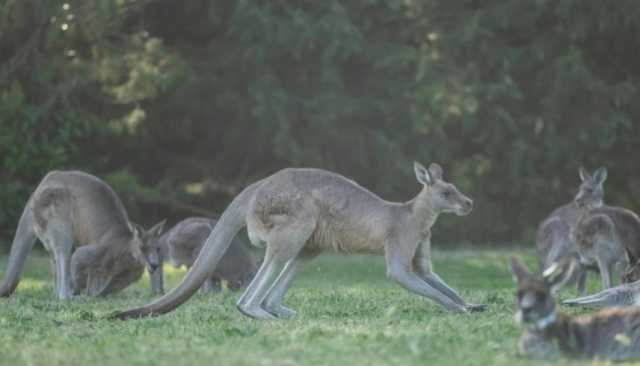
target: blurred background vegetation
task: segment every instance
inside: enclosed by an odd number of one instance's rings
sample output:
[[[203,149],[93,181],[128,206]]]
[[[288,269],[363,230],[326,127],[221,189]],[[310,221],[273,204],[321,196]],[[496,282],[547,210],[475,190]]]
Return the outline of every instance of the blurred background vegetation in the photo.
[[[408,200],[419,190],[412,171],[412,160],[441,162],[448,177],[477,201],[475,213],[465,218],[444,218],[436,227],[436,242],[487,244],[530,241],[537,223],[553,208],[570,200],[578,183],[577,168],[582,164],[591,169],[604,164],[610,169],[606,201],[640,210],[640,171],[636,157],[640,142],[637,126],[640,115],[640,2],[632,0],[531,0],[371,0],[349,1],[327,0],[189,0],[0,0],[0,237],[10,239],[29,194],[48,170],[78,168],[105,178],[123,198],[132,219],[146,225],[166,216],[172,221],[190,215],[217,214],[242,187],[287,165],[319,167],[345,174],[388,200]]]

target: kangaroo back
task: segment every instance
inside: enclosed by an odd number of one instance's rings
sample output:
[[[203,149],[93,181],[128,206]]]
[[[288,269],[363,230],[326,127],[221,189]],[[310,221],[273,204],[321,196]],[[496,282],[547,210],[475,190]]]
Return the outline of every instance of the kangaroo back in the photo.
[[[36,235],[34,231],[34,220],[31,208],[30,200],[25,206],[21,216],[11,248],[8,265],[4,281],[0,287],[0,296],[7,297],[11,295],[15,290],[19,282],[27,256],[32,248],[36,241]]]
[[[177,267],[184,265],[187,267],[191,267],[195,261],[198,255],[216,223],[214,219],[194,217],[185,219],[179,223],[167,233],[166,242],[169,256],[173,265]]]
[[[194,264],[189,270],[181,283],[167,294],[153,302],[145,306],[113,314],[110,318],[119,319],[138,318],[146,316],[157,316],[171,311],[189,299],[200,287],[206,279],[210,277],[235,236],[246,224],[246,219],[249,203],[262,182],[261,180],[248,187],[235,198],[221,216],[217,224],[207,239],[205,244]]]

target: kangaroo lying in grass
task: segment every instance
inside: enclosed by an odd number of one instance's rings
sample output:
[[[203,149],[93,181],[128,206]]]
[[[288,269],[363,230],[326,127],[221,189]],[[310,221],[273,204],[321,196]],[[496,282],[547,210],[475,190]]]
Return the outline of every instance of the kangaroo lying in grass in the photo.
[[[92,296],[103,296],[123,289],[140,278],[146,265],[152,273],[157,267],[159,261],[150,254],[150,242],[161,233],[163,223],[158,224],[148,231],[130,223],[126,211],[115,192],[106,183],[95,177],[78,171],[53,171],[45,176],[28,201],[21,217],[11,249],[7,272],[0,288],[0,296],[9,297],[18,285],[27,255],[38,238],[52,256],[52,267],[55,271],[55,290],[59,299],[69,299],[75,294],[83,293]]]
[[[183,220],[156,240],[153,246],[162,249],[161,256],[170,260],[174,267],[178,268],[184,265],[188,268],[192,267],[207,238],[216,224],[216,219],[194,217]],[[220,281],[225,280],[231,290],[238,290],[251,280],[257,271],[257,264],[249,251],[245,242],[236,237],[233,241],[210,277],[206,279],[201,289],[205,291],[216,291],[220,289]],[[162,270],[158,269],[152,277],[152,285],[155,293],[163,293]]]
[[[575,226],[578,220],[580,210],[575,200],[554,210],[539,226],[536,235],[536,245],[541,267],[543,272],[555,263],[564,263],[568,265],[570,259],[575,261],[575,265],[572,266],[573,272],[566,276],[566,281],[558,284],[552,289],[554,293],[561,287],[567,286],[575,283],[580,294],[586,294],[586,288],[587,270],[597,271],[597,266],[588,266],[582,265],[579,261],[579,257],[578,248],[570,236],[571,228]],[[582,182],[591,181],[591,176],[581,167],[579,174]],[[594,208],[603,206],[603,196],[595,197],[593,204]]]
[[[449,310],[460,312],[482,309],[482,306],[468,304],[432,271],[430,248],[431,229],[439,214],[445,212],[467,215],[472,211],[472,201],[451,184],[444,181],[441,167],[433,163],[428,170],[416,162],[414,168],[417,179],[423,186],[418,196],[406,203],[396,203],[385,201],[351,180],[337,174],[317,169],[285,169],[248,187],[236,197],[222,215],[197,259],[180,285],[161,298],[145,306],[115,314],[111,317],[122,319],[162,314],[170,311],[186,301],[213,272],[237,232],[246,225],[251,242],[256,245],[266,245],[265,258],[257,274],[239,300],[238,308],[243,314],[258,319],[271,319],[294,316],[295,312],[281,305],[283,298],[301,264],[323,251],[329,250],[346,253],[358,252],[381,253],[385,255],[388,277],[410,291],[433,300]]]
[[[519,260],[512,258],[511,267],[517,281],[517,307],[516,320],[526,327],[519,343],[519,350],[522,354],[536,358],[551,359],[561,354],[572,357],[623,361],[640,357],[640,308],[632,307],[605,310],[591,315],[572,317],[557,311],[551,288],[555,283],[562,280],[566,273],[554,274],[553,267],[543,279],[532,275]]]
[[[640,218],[634,213],[623,208],[607,206],[601,206],[603,192],[602,185],[607,176],[607,169],[601,168],[595,172],[593,176],[585,177],[577,195],[575,201],[580,210],[579,218],[571,233],[571,237],[575,241],[582,263],[588,265],[597,264],[602,277],[603,289],[611,288],[612,283],[612,273],[616,270],[621,274],[630,263],[636,263],[640,258]]]
[[[631,305],[640,306],[640,262],[635,262],[637,263],[625,273],[622,278],[622,285],[604,290],[596,294],[563,301],[563,304],[575,306],[596,307],[630,306]]]

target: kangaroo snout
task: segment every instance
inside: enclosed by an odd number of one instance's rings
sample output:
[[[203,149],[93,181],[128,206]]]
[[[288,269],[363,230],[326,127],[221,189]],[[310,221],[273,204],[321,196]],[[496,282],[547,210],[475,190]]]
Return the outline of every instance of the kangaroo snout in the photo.
[[[463,216],[467,215],[471,213],[473,209],[473,200],[466,197],[459,206],[457,214],[461,216]]]
[[[473,200],[471,199],[467,199],[464,203],[464,208],[470,212],[473,208]]]

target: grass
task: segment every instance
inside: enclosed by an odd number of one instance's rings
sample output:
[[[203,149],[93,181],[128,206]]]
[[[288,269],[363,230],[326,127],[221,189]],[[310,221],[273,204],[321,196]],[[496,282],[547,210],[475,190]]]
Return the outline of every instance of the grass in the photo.
[[[520,330],[513,322],[514,288],[506,263],[511,251],[460,251],[434,252],[434,266],[437,272],[469,300],[489,305],[485,313],[459,315],[447,313],[431,302],[410,294],[386,280],[383,258],[362,256],[341,257],[329,255],[317,259],[298,277],[286,300],[286,305],[298,311],[296,319],[262,323],[244,317],[234,308],[238,293],[225,292],[215,295],[198,294],[179,309],[162,317],[126,322],[105,320],[104,316],[115,311],[151,301],[147,278],[121,293],[106,299],[81,298],[66,302],[55,301],[47,258],[32,255],[22,282],[13,298],[0,299],[0,365],[169,365],[194,364],[221,365],[507,365],[540,365],[537,361],[519,358],[515,353]],[[169,286],[176,285],[185,272],[167,268]],[[526,260],[534,267],[533,255],[525,253]],[[2,258],[0,268],[4,271],[7,258]],[[566,360],[560,364],[573,364]],[[574,295],[569,291],[564,296]]]

